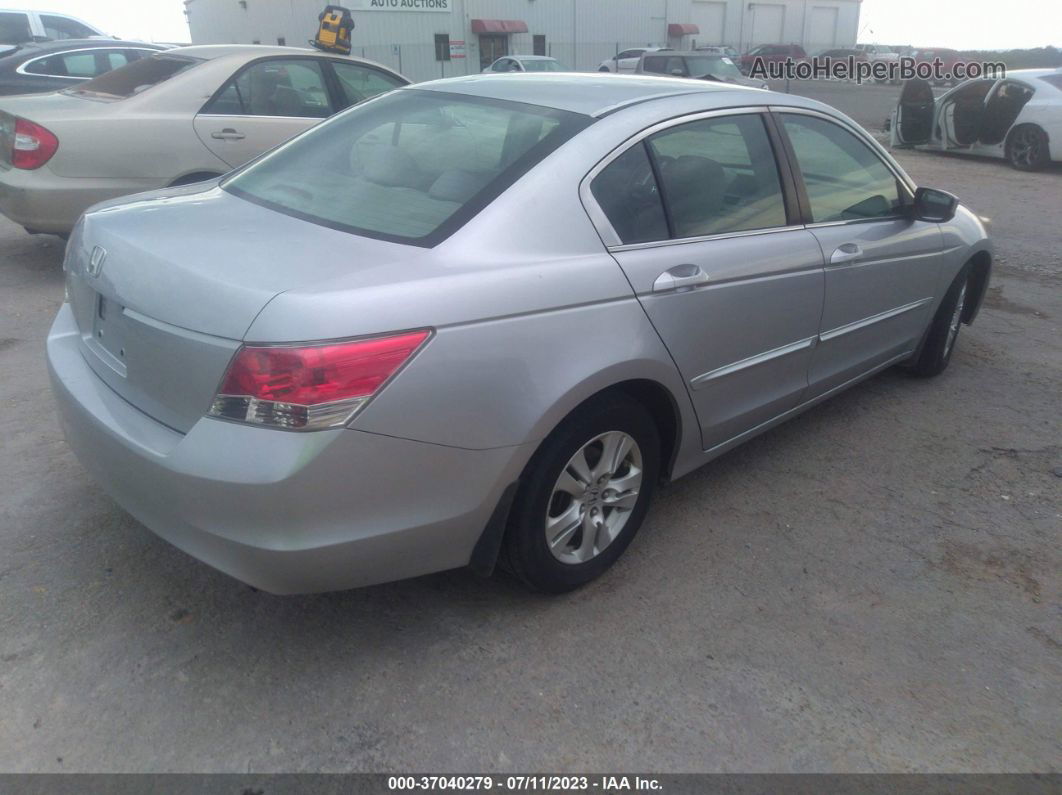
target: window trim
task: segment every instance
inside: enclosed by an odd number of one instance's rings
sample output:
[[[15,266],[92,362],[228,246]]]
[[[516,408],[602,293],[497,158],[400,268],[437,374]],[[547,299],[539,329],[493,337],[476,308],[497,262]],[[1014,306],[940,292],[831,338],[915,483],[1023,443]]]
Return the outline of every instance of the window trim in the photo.
[[[16,73],[27,77],[82,81],[89,80],[99,76],[88,77],[27,72],[25,68],[39,61],[58,56],[63,56],[76,53],[120,50],[127,51],[134,51],[151,55],[166,51],[165,50],[152,48],[125,46],[119,44],[111,46],[84,47],[67,50],[58,50],[40,55],[27,60],[14,69]]]
[[[916,187],[911,179],[894,164],[878,142],[861,129],[828,114],[810,109],[785,106],[770,106],[769,110],[775,121],[794,180],[799,202],[801,222],[804,228],[810,229],[901,220],[908,217],[905,212],[896,213],[881,217],[814,222],[802,172],[790,139],[785,129],[783,115],[788,114],[812,116],[833,124],[851,134],[866,145],[870,152],[893,174],[898,186],[902,207],[907,208],[912,204]]]
[[[768,106],[756,105],[697,112],[676,117],[656,123],[629,137],[613,149],[586,174],[579,185],[580,200],[609,252],[628,251],[782,232],[804,228],[799,208],[795,182],[788,159],[788,152],[783,149]],[[590,183],[616,159],[638,144],[645,147],[647,138],[662,131],[696,121],[734,115],[759,115],[763,123],[779,170],[779,180],[786,216],[786,225],[752,230],[744,230],[692,237],[625,244],[619,237],[604,211],[593,196]],[[670,231],[671,223],[669,211],[665,202],[664,211]]]

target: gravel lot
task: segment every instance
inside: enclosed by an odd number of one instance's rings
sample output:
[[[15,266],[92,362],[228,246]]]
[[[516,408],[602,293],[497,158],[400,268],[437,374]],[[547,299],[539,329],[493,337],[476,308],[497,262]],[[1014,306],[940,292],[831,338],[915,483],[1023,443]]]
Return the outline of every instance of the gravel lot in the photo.
[[[1062,612],[1060,608],[1062,501],[1062,250],[1058,247],[1062,172],[1023,175],[1000,163],[905,152],[899,158],[919,183],[951,190],[993,221],[1000,256],[987,305],[976,325],[963,331],[950,370],[931,382],[888,371],[668,487],[624,559],[598,583],[562,599],[533,596],[503,577],[485,581],[461,571],[341,594],[279,598],[255,592],[159,541],[95,488],[68,451],[57,426],[43,360],[44,335],[62,299],[61,241],[0,225],[0,539],[0,771],[545,771],[1058,771],[1062,757]]]

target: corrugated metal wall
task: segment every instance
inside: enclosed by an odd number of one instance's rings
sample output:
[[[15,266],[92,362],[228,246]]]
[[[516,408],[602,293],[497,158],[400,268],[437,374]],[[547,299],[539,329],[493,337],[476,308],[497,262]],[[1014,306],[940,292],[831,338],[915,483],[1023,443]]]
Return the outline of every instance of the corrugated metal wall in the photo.
[[[352,38],[354,53],[384,63],[419,81],[480,71],[479,38],[470,31],[472,19],[520,20],[527,24],[529,32],[509,35],[508,44],[511,53],[533,53],[533,35],[545,35],[547,53],[580,72],[597,69],[601,62],[623,49],[653,44],[686,47],[696,44],[728,44],[742,51],[764,42],[755,39],[755,31],[764,27],[755,20],[773,19],[769,6],[782,6],[781,29],[769,31],[781,41],[802,43],[809,52],[822,47],[851,45],[857,40],[859,0],[774,0],[751,3],[741,0],[448,0],[449,12],[358,10],[373,0],[347,0],[357,24]],[[186,4],[193,43],[254,43],[305,46],[315,30],[317,17],[326,0],[191,0]],[[724,32],[704,30],[702,34],[667,40],[667,23],[692,23],[721,16],[724,21]],[[434,34],[447,33],[452,41],[465,41],[465,58],[439,62],[435,60]],[[824,38],[822,20],[833,16],[820,8],[837,8],[835,42],[812,42],[806,37],[811,34]],[[726,4],[720,15],[718,5]]]

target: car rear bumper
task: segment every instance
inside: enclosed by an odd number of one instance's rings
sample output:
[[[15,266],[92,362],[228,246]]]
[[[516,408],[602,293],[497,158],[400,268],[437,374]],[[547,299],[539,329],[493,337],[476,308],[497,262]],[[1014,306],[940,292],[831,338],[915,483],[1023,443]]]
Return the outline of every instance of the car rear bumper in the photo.
[[[14,222],[34,231],[65,235],[70,231],[83,211],[97,202],[159,187],[158,182],[153,180],[124,180],[60,177],[46,167],[32,170],[9,168],[0,171],[0,213]]]
[[[308,433],[286,432],[203,418],[185,436],[157,422],[122,399],[91,371],[80,353],[78,330],[68,303],[63,305],[48,336],[47,351],[50,375],[67,441],[85,468],[116,501],[152,531],[193,556],[261,590],[281,594],[339,590],[465,566],[507,485],[516,480],[529,452],[523,446],[472,451],[346,429]]]

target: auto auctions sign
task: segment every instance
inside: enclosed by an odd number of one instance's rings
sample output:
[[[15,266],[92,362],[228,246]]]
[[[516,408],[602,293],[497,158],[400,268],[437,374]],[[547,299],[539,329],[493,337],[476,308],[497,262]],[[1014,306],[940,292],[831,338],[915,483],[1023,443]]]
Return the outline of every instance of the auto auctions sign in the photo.
[[[351,10],[384,11],[409,11],[432,12],[451,12],[453,0],[349,0],[346,4]]]

